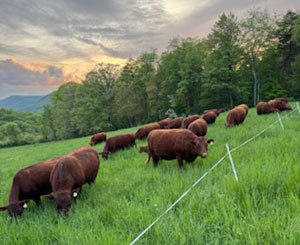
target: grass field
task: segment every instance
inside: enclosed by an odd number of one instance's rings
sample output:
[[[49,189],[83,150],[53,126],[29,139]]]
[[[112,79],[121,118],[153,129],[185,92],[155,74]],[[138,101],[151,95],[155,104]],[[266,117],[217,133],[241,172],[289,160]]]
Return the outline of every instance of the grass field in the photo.
[[[144,235],[136,244],[299,244],[300,240],[300,149],[300,117],[297,111],[283,120],[284,132],[278,123],[247,145],[232,153],[239,179],[238,185],[235,180],[228,157],[212,172],[197,185],[187,196]],[[73,203],[68,216],[64,218],[57,213],[54,202],[43,200],[40,208],[31,201],[19,220],[11,219],[6,212],[0,213],[0,244],[128,244],[163,212],[203,174],[217,162],[226,152],[225,143],[229,144],[230,148],[236,147],[265,128],[277,119],[277,115],[257,116],[255,110],[251,109],[243,125],[228,129],[224,128],[226,113],[221,114],[214,125],[209,126],[207,138],[214,138],[215,143],[209,147],[209,156],[205,159],[198,158],[190,165],[185,164],[183,170],[178,169],[177,161],[161,161],[156,169],[152,163],[145,166],[146,154],[141,154],[134,148],[116,153],[106,161],[101,161],[99,173],[95,184],[91,186],[85,185],[79,198]],[[47,159],[66,154],[80,147],[88,146],[89,137],[76,139],[10,148],[0,149],[0,205],[6,205],[13,176],[21,168]],[[135,132],[138,128],[110,132],[109,136],[127,132]],[[99,151],[103,150],[104,144],[94,147]],[[148,143],[138,141],[138,147]],[[282,116],[288,113],[283,111]]]

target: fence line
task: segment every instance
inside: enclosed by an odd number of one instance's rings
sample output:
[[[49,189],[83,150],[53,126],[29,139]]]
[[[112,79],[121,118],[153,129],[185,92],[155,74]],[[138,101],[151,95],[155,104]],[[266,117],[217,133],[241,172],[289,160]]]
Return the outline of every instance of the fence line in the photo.
[[[230,150],[214,165],[196,181],[195,181],[193,185],[178,198],[172,205],[168,208],[156,219],[145,229],[129,244],[131,245],[135,244],[146,232],[152,228],[155,223],[156,223],[166,214],[179,202],[192,190],[195,186],[211,172],[224,160],[226,156],[235,151],[241,147],[247,144],[270,128],[276,123],[280,121],[278,119],[266,128],[254,136],[244,142],[240,145]],[[297,110],[293,110],[283,117],[282,118],[282,119],[287,117],[289,115],[296,111]]]

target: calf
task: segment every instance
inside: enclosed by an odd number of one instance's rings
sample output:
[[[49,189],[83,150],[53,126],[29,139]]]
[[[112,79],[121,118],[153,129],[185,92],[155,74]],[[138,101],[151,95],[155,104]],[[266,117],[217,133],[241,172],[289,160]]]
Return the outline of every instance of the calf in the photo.
[[[200,116],[198,115],[194,115],[187,117],[184,119],[183,119],[182,123],[182,127],[183,129],[187,129],[190,123],[191,123],[196,120],[200,118]]]
[[[226,127],[230,127],[241,124],[244,120],[246,116],[246,112],[244,108],[240,107],[235,107],[235,108],[229,111],[227,115],[227,118]]]
[[[217,117],[217,114],[215,112],[212,111],[208,112],[201,117],[208,123],[206,124],[211,124],[215,122]]]
[[[153,131],[149,134],[148,141],[148,152],[149,156],[152,160],[155,167],[158,165],[159,160],[163,159],[170,160],[177,159],[179,167],[183,167],[183,160],[186,160],[188,162],[193,162],[197,156],[204,158],[207,156],[207,145],[213,141],[213,139],[208,140],[203,137],[198,137],[193,133],[189,130],[185,129],[171,129],[167,130],[157,130]]]
[[[141,146],[139,150],[140,154],[141,153],[143,152],[148,153],[148,146]]]
[[[135,133],[136,139],[146,139],[148,135],[151,131],[156,129],[160,129],[162,127],[157,123],[153,123],[155,124],[151,124],[141,128]]]
[[[106,134],[102,132],[97,134],[96,134],[92,136],[90,141],[90,145],[93,146],[99,143],[106,141]]]
[[[164,119],[158,122],[158,124],[159,124],[161,129],[162,129],[166,128],[171,121],[171,119],[169,118],[165,118],[167,119]]]
[[[181,128],[182,122],[184,119],[183,117],[179,117],[175,118],[172,120],[170,122],[167,126],[166,128],[170,129],[177,128]]]
[[[209,112],[213,112],[217,114],[217,116],[220,116],[218,115],[226,110],[223,109],[208,109],[210,110],[205,110],[203,113],[203,115]]]
[[[0,211],[3,211],[7,209],[10,216],[21,216],[26,205],[30,200],[34,200],[34,201],[38,206],[40,203],[40,196],[51,193],[52,189],[49,180],[50,175],[53,168],[58,162],[59,158],[56,158],[49,160],[32,165],[21,170],[16,173],[13,179],[12,187],[9,196],[9,205],[2,207],[0,207]]]
[[[201,119],[198,119],[194,121],[188,126],[188,130],[189,130],[195,134],[195,135],[200,136],[205,136],[207,132],[207,123],[204,119],[200,118]]]
[[[115,136],[112,137],[108,139],[102,153],[102,158],[107,160],[109,153],[114,153],[118,151],[119,150],[134,146],[136,146],[135,142],[135,138],[136,138],[135,134],[127,133],[129,134],[122,134]]]
[[[271,100],[267,103],[271,106],[279,110],[280,112],[286,110],[292,110],[292,108],[288,105],[287,104],[287,100],[288,102],[287,98],[286,100],[283,98],[279,98],[277,99]]]
[[[280,111],[269,104],[265,102],[259,102],[256,106],[257,114],[260,115],[272,113],[277,112],[278,112]]]

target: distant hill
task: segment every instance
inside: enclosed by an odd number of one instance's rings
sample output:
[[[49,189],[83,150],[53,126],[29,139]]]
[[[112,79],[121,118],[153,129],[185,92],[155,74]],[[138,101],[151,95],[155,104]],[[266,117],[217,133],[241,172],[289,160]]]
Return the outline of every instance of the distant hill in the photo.
[[[11,96],[6,98],[2,100],[0,100],[0,108],[10,109],[12,110],[26,112],[38,113],[39,114],[43,113],[43,107],[46,105],[50,105],[51,103],[51,99],[50,99],[53,92],[45,96]]]

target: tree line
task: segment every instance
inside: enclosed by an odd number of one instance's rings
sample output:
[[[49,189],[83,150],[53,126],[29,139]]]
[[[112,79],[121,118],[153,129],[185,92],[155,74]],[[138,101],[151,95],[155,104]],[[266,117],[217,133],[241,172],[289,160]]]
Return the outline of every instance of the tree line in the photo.
[[[254,107],[258,101],[267,101],[276,97],[286,97],[296,100],[300,99],[300,16],[298,11],[289,11],[283,16],[271,16],[268,12],[255,9],[250,11],[247,16],[240,20],[232,13],[221,15],[215,23],[209,35],[204,39],[192,38],[176,38],[170,41],[165,51],[158,55],[156,50],[145,52],[135,59],[129,58],[124,66],[103,63],[97,64],[93,70],[88,72],[81,84],[71,82],[64,84],[53,94],[51,106],[47,106],[40,120],[39,128],[41,136],[44,140],[57,140],[89,135],[101,131],[107,131],[130,127],[159,120],[166,117],[185,116],[201,112],[210,108],[223,108],[228,109],[243,102]]]

